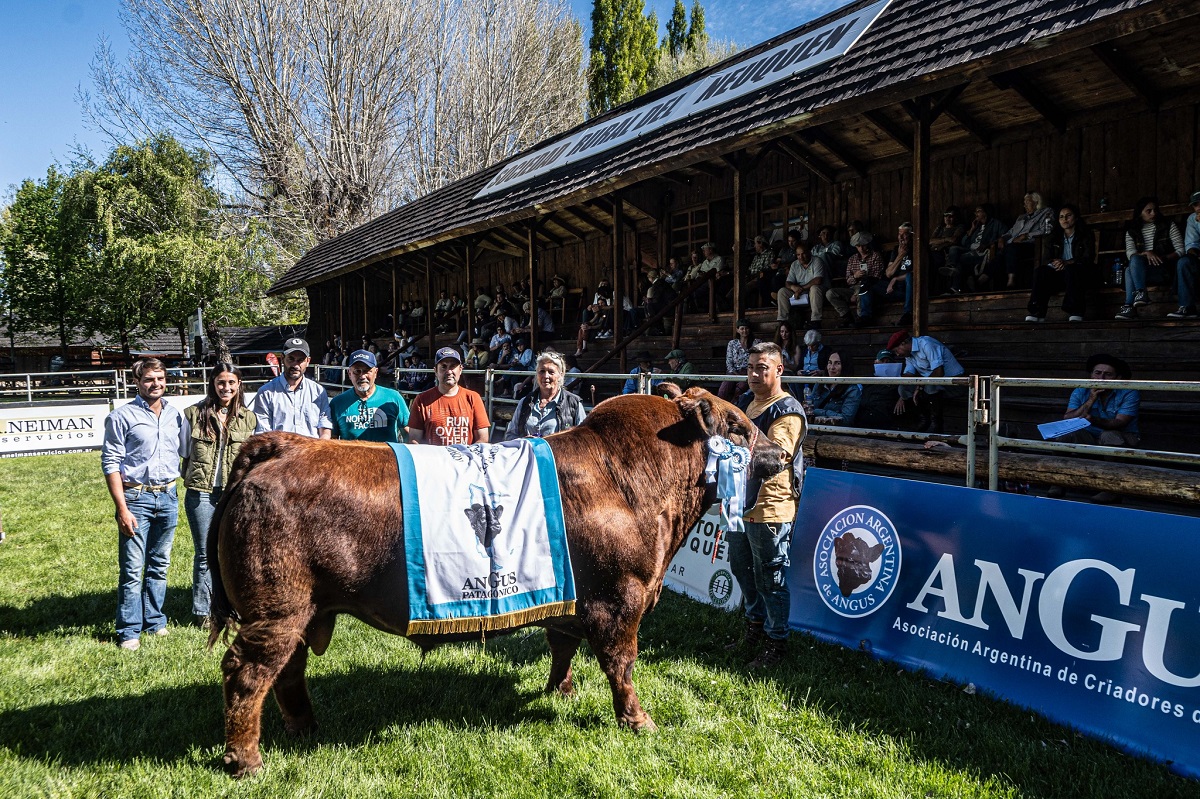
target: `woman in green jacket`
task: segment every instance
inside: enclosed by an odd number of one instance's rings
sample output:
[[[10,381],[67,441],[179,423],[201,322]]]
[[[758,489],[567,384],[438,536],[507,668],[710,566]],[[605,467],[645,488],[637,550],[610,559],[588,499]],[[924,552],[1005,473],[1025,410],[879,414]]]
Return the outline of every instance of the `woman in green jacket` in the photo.
[[[246,406],[240,370],[232,364],[224,363],[215,366],[204,401],[184,409],[184,422],[181,432],[181,455],[184,459],[185,510],[191,531],[195,550],[193,568],[193,611],[200,627],[206,627],[208,622],[211,581],[208,568],[206,547],[210,523],[229,475],[231,466],[243,443],[254,433],[257,421],[254,413]]]

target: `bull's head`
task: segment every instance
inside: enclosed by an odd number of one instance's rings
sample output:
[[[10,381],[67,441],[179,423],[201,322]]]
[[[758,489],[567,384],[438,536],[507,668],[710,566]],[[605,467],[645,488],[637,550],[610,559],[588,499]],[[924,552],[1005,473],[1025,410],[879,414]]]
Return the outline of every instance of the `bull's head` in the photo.
[[[839,588],[843,597],[849,597],[854,590],[870,581],[872,576],[871,564],[880,557],[884,547],[881,543],[869,547],[865,541],[849,532],[835,539],[835,556]]]
[[[488,553],[492,555],[492,546],[496,538],[501,532],[501,518],[504,508],[503,506],[491,506],[484,504],[476,503],[464,510],[480,543]]]
[[[714,436],[724,437],[734,444],[751,450],[750,476],[762,480],[769,479],[787,467],[793,456],[760,433],[743,411],[736,406],[699,387],[693,387],[684,392],[674,383],[664,382],[657,387],[659,392],[676,403],[685,421],[693,422],[704,439]]]

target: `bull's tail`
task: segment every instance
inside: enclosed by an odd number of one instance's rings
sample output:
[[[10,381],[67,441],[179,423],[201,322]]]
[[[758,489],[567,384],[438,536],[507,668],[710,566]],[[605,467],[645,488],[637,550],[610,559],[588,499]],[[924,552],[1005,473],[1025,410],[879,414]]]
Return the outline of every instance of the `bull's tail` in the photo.
[[[283,443],[280,436],[256,435],[249,439],[242,447],[233,465],[221,499],[213,515],[207,537],[207,555],[211,586],[210,610],[209,614],[210,628],[207,645],[210,651],[220,637],[228,644],[229,635],[236,632],[240,620],[236,611],[231,604],[224,586],[220,566],[219,546],[221,523],[226,508],[242,480],[256,464],[273,458],[278,454]]]

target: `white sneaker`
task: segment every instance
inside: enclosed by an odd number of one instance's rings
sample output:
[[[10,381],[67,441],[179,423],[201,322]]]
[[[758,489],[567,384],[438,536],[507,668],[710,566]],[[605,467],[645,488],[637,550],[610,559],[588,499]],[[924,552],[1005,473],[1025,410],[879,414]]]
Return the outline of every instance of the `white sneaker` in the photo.
[[[122,640],[118,645],[121,649],[128,651],[137,651],[140,647],[140,640],[137,638]]]
[[[1036,323],[1042,323],[1046,321],[1045,317],[1041,317],[1032,315],[1027,315],[1024,320],[1025,322]]]
[[[1197,318],[1197,313],[1186,306],[1180,306],[1177,311],[1166,314],[1170,318]]]
[[[1072,315],[1068,317],[1068,322],[1080,322],[1085,321],[1083,317],[1079,315]]]

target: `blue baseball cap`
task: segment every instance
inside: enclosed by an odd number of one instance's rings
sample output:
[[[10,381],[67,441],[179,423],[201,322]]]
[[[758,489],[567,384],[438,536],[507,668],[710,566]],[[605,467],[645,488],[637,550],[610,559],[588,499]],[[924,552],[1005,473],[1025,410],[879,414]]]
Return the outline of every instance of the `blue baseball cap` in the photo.
[[[435,354],[435,364],[447,359],[452,359],[460,363],[463,361],[462,354],[456,347],[448,346],[437,350]]]
[[[372,368],[377,367],[377,360],[375,355],[369,351],[360,349],[353,352],[349,358],[348,366],[357,363],[363,363]]]

